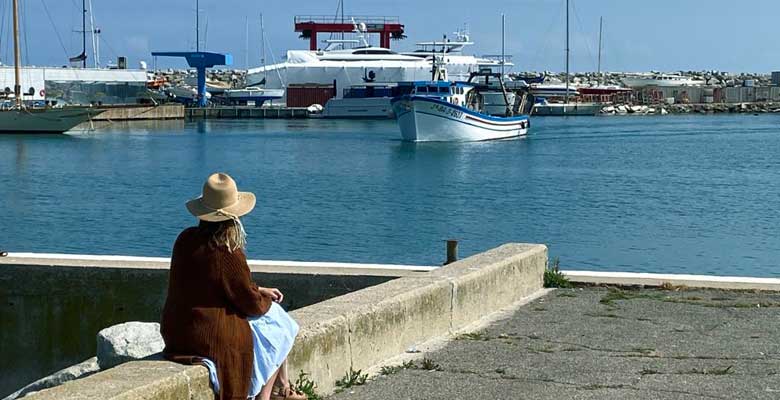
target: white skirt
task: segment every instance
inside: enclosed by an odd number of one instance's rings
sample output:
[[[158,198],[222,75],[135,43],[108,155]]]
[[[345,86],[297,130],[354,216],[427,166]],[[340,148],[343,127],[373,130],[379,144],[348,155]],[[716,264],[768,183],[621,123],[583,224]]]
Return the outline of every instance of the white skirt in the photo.
[[[269,380],[272,374],[277,371],[282,362],[287,358],[299,329],[298,325],[280,305],[274,302],[264,316],[247,318],[252,332],[254,351],[254,361],[248,397],[254,397],[258,395],[263,387]],[[215,393],[219,394],[219,385],[216,366],[214,362],[208,359],[204,358],[202,363],[209,371],[212,387]]]
[[[269,310],[265,315],[248,319],[252,333],[254,348],[254,364],[248,397],[257,396],[263,387],[270,379],[287,357],[299,330],[299,326],[279,304],[273,302]]]

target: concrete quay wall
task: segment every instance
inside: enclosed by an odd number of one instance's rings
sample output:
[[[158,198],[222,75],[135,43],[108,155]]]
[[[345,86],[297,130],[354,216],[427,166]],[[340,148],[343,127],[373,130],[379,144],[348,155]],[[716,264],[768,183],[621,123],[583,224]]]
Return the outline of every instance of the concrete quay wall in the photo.
[[[137,105],[129,106],[99,107],[104,111],[93,118],[93,121],[112,121],[135,120],[153,120],[180,119],[184,119],[184,106],[179,104],[164,104],[160,105]]]
[[[301,330],[290,358],[290,371],[295,377],[300,370],[307,372],[318,385],[318,393],[325,394],[332,392],[336,381],[352,369],[366,369],[405,352],[409,348],[438,337],[446,336],[493,312],[509,306],[542,289],[543,273],[547,263],[547,249],[545,245],[522,244],[508,244],[423,274],[403,277],[294,310],[290,313],[300,324]],[[132,362],[28,396],[29,400],[60,399],[159,399],[180,398],[203,399],[212,397],[205,368],[198,366],[183,366],[164,361]]]
[[[236,106],[220,106],[216,107],[192,108],[185,108],[185,114],[187,119],[294,119],[309,118],[309,112],[307,108],[303,107],[258,107]]]
[[[0,257],[0,320],[4,321],[0,334],[0,398],[30,382],[95,355],[95,338],[98,331],[109,326],[128,321],[159,321],[166,294],[169,263],[167,258],[55,255],[11,253],[6,257]],[[296,309],[400,277],[426,273],[429,267],[334,263],[309,263],[274,261],[249,261],[253,279],[260,285],[280,288],[285,294],[285,308]]]

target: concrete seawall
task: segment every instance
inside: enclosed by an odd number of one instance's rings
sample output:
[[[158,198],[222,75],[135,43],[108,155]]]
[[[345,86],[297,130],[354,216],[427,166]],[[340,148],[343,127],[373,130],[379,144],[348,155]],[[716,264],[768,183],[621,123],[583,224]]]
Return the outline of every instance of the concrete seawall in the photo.
[[[136,120],[153,120],[176,119],[183,119],[185,116],[184,106],[179,104],[164,104],[159,106],[149,105],[121,106],[100,108],[105,110],[93,119],[95,121],[113,121]]]
[[[547,262],[547,249],[544,245],[508,244],[424,274],[403,277],[304,307],[291,312],[300,325],[301,330],[290,358],[291,372],[295,375],[301,370],[308,372],[317,384],[319,393],[332,392],[336,380],[344,376],[350,369],[366,369],[402,353],[409,348],[438,337],[445,336],[479,319],[487,314],[509,306],[542,289],[543,272]],[[127,363],[103,372],[28,396],[30,400],[55,399],[168,399],[178,398],[212,399],[205,368],[197,366],[183,366],[164,361],[143,361]]]
[[[100,329],[126,321],[158,321],[166,295],[169,260],[165,258],[53,255],[13,253],[0,259],[0,320],[4,321],[0,334],[0,398],[32,381],[93,356],[95,352],[95,336]],[[311,263],[268,261],[250,261],[253,279],[264,286],[278,287],[286,293],[285,307],[296,309],[400,277],[425,273],[429,267],[328,263]]]

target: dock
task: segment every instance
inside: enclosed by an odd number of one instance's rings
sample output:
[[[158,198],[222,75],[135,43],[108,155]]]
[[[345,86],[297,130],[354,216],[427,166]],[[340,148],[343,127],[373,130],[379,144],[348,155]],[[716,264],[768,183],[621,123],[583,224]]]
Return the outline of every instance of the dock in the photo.
[[[307,108],[303,107],[266,107],[234,106],[220,107],[190,108],[185,108],[185,118],[189,120],[194,119],[298,119],[309,118],[310,114]]]

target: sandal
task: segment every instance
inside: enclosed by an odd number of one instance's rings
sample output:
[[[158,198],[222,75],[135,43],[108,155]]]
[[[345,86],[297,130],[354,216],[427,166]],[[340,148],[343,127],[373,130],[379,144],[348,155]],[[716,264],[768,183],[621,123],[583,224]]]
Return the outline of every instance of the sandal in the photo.
[[[307,395],[300,391],[295,389],[291,386],[287,387],[283,387],[275,386],[270,397],[271,400],[308,400]]]

